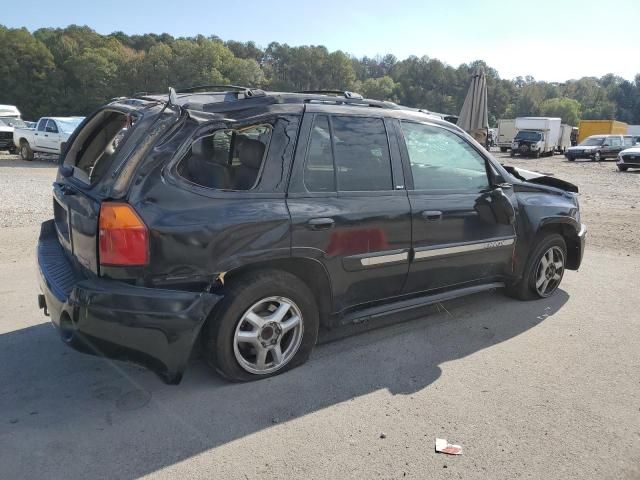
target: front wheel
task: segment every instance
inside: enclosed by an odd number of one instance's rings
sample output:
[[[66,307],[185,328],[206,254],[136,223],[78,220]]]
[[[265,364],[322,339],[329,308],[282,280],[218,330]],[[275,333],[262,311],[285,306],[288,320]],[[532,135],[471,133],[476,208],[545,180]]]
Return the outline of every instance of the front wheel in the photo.
[[[505,153],[507,152],[508,148],[506,147],[500,147],[500,152]]]
[[[528,259],[521,280],[507,288],[507,294],[522,300],[529,300],[549,297],[557,290],[562,280],[565,268],[567,253],[566,242],[560,234],[547,234],[540,239]]]
[[[602,159],[601,153],[600,152],[596,152],[593,156],[593,160],[597,162],[600,162]]]
[[[20,155],[22,159],[26,161],[30,161],[34,159],[34,154],[28,142],[23,140],[20,145]]]
[[[300,279],[286,272],[270,270],[231,279],[231,285],[224,292],[224,297],[216,307],[216,312],[204,327],[203,340],[205,355],[209,364],[229,381],[249,381],[272,376],[284,372],[304,363],[309,357],[317,340],[319,323],[318,309],[313,294]]]
[[[619,166],[617,167],[619,171],[624,172],[628,170],[628,167],[624,166]]]

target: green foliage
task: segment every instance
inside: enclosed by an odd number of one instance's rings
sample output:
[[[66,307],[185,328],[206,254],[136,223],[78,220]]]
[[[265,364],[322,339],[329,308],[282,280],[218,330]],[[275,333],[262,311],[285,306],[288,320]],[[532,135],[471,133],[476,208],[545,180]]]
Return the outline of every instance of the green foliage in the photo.
[[[568,98],[554,98],[543,100],[538,107],[541,116],[560,117],[563,123],[571,125],[577,125],[580,118],[580,103],[576,100]]]
[[[454,67],[434,58],[414,56],[401,60],[392,55],[356,58],[342,51],[331,52],[324,46],[291,46],[274,42],[262,49],[253,42],[223,41],[216,36],[179,38],[166,34],[128,35],[120,31],[104,36],[85,26],[71,25],[65,28],[43,28],[31,33],[25,29],[10,29],[0,26],[0,103],[15,104],[22,110],[25,118],[34,119],[42,115],[84,115],[114,97],[129,95],[138,92],[164,92],[170,85],[178,88],[206,84],[224,84],[231,83],[284,91],[331,89],[358,91],[367,97],[450,114],[459,113],[470,83],[470,74],[477,67],[483,67],[486,73],[490,124],[495,126],[498,119],[529,115],[560,116],[566,124],[576,125],[580,119],[612,118],[640,125],[640,73],[632,82],[610,74],[601,78],[587,77],[562,83],[540,82],[529,76],[501,80],[497,71],[481,60]]]

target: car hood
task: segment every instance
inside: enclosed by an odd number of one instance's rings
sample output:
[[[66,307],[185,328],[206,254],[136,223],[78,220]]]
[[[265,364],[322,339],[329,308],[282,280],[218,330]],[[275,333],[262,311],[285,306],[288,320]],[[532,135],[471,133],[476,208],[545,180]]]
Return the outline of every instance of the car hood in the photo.
[[[511,166],[503,165],[503,168],[520,180],[529,183],[554,187],[568,192],[577,193],[579,191],[577,186],[571,183],[552,176],[536,172],[534,172]]]
[[[573,146],[568,148],[567,150],[570,151],[574,151],[593,150],[599,148],[599,146],[584,146],[576,145],[578,146]]]
[[[620,152],[621,156],[623,154],[640,154],[640,147],[637,146],[635,147],[628,148]]]

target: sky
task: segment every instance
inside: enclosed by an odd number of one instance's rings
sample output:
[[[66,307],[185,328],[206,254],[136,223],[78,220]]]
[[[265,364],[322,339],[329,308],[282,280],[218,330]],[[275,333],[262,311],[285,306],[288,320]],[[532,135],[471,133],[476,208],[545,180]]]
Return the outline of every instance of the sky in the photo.
[[[610,73],[632,80],[640,70],[637,33],[640,28],[640,0],[609,0],[605,2],[590,2],[586,0],[539,0],[531,2],[486,0],[406,0],[384,1],[370,0],[306,2],[302,0],[238,1],[113,0],[105,1],[75,0],[56,0],[54,4],[35,0],[4,0],[16,8],[2,8],[0,24],[13,28],[25,27],[31,31],[44,27],[64,27],[70,24],[87,25],[103,35],[119,30],[128,34],[167,33],[177,36],[216,35],[224,40],[253,41],[264,48],[272,41],[292,45],[324,45],[330,50],[342,50],[357,57],[391,53],[400,59],[413,55],[433,57],[453,66],[481,59],[497,70],[502,78],[531,75],[538,80],[559,82],[584,76],[600,76]]]

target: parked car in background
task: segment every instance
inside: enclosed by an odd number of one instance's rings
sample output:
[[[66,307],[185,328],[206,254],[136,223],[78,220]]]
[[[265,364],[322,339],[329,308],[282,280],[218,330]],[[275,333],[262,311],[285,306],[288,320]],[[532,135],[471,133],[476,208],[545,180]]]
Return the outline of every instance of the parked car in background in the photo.
[[[618,170],[622,171],[626,171],[630,168],[636,169],[640,168],[640,146],[636,141],[636,146],[622,150],[617,157],[617,166]]]
[[[623,135],[627,134],[628,126],[626,123],[614,120],[581,120],[579,124],[578,140],[578,144],[582,143],[586,139],[591,136],[600,135]]]
[[[515,119],[498,119],[497,137],[496,144],[500,149],[501,152],[507,152],[510,148],[516,133],[515,123]]]
[[[558,139],[557,151],[562,154],[564,154],[568,148],[572,146],[571,139],[572,132],[574,127],[566,124],[561,124],[561,128],[560,135]]]
[[[13,132],[16,127],[20,128],[25,127],[25,123],[21,119],[20,111],[14,105],[0,105],[0,150],[7,150],[11,153],[16,153],[16,148],[13,141]]]
[[[576,159],[589,159],[595,161],[600,161],[609,158],[616,158],[621,151],[634,145],[634,138],[631,136],[615,135],[594,135],[586,139],[578,145],[567,149],[565,156],[570,162]]]
[[[550,297],[561,283],[565,269],[577,270],[583,257],[586,229],[581,222],[576,186],[562,180],[501,165],[464,131],[447,121],[390,103],[365,99],[356,94],[282,93],[235,87],[235,91],[151,95],[115,101],[98,110],[70,139],[62,157],[53,191],[53,219],[43,223],[38,244],[40,286],[39,304],[51,317],[64,342],[83,351],[142,362],[171,383],[179,382],[195,344],[202,344],[205,360],[227,379],[244,382],[277,374],[306,362],[317,340],[319,329],[335,329],[384,317],[400,321],[426,305],[501,286],[518,299]],[[114,150],[112,141],[126,128],[126,132]]]
[[[35,128],[21,128],[15,129],[13,136],[13,143],[18,148],[20,155],[23,160],[33,160],[35,152],[43,153],[60,154],[64,144],[68,139],[76,128],[82,121],[85,117],[43,117],[39,119]]]
[[[511,148],[511,156],[518,154],[525,156],[529,156],[538,157],[548,155],[553,155],[558,145],[559,139],[561,132],[561,119],[549,117],[518,117],[515,121],[516,132]]]

